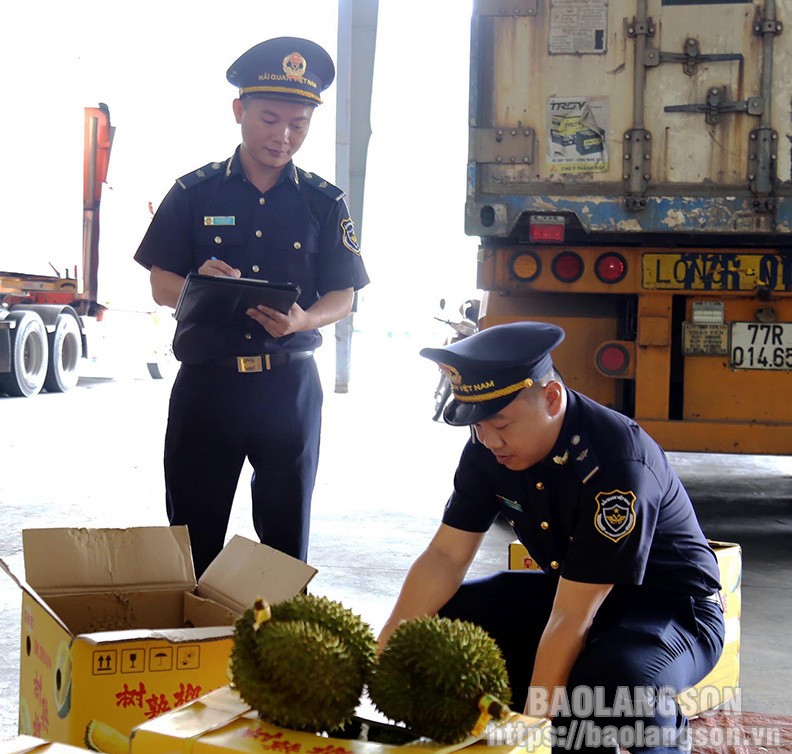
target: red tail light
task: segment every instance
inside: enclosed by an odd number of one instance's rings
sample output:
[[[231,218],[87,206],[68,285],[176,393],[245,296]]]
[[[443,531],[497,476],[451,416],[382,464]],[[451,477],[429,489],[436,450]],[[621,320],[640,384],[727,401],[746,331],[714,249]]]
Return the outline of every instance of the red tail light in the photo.
[[[531,243],[552,242],[563,242],[565,234],[565,226],[563,217],[557,216],[550,216],[536,215],[531,218],[529,228],[529,239]]]
[[[607,253],[602,255],[596,260],[595,267],[595,273],[600,281],[611,284],[621,281],[625,277],[627,270],[627,265],[626,261],[621,255],[614,253]]]
[[[563,252],[555,257],[552,263],[552,271],[556,278],[563,282],[569,283],[578,280],[583,273],[584,266],[583,261],[576,253],[570,252]]]
[[[600,371],[609,376],[618,376],[623,374],[627,371],[630,361],[630,357],[628,351],[621,345],[614,343],[610,343],[601,347],[596,354],[596,363]]]

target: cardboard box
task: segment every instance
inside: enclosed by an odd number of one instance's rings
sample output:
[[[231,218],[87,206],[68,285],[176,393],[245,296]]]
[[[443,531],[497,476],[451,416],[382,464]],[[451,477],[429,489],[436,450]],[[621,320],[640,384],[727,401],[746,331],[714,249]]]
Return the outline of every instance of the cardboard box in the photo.
[[[691,717],[704,711],[728,704],[737,699],[740,670],[740,639],[742,562],[740,545],[709,540],[717,558],[722,598],[725,604],[725,640],[723,652],[714,669],[699,683],[678,695],[680,706],[687,716]],[[515,540],[508,545],[509,570],[541,570],[522,543]]]
[[[233,689],[226,687],[209,693],[193,703],[136,727],[132,733],[130,754],[217,754],[221,752],[243,752],[259,754],[264,749],[291,754],[396,754],[403,751],[409,754],[443,754],[443,745],[422,741],[401,746],[321,736],[313,733],[295,731],[271,725],[261,720],[239,697]],[[548,721],[523,717],[526,726],[516,729],[532,754],[549,754]],[[506,754],[520,751],[521,747],[514,743],[492,746],[482,742],[466,748],[472,754]]]
[[[89,741],[100,751],[125,751],[132,727],[228,683],[227,669],[235,619],[260,595],[273,604],[301,592],[317,570],[278,551],[236,535],[196,583],[186,527],[149,527],[129,529],[33,529],[22,532],[27,584],[14,576],[2,560],[0,564],[22,590],[22,622],[20,679],[20,732],[82,747]]]
[[[0,742],[0,754],[74,754],[84,753],[86,749],[78,748],[65,744],[51,743],[41,739],[26,735],[22,735],[12,740]]]

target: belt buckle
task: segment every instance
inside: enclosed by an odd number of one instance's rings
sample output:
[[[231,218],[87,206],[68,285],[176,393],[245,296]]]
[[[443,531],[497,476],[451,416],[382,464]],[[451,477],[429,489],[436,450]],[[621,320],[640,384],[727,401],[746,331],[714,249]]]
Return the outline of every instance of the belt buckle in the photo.
[[[241,373],[254,373],[263,371],[262,360],[261,356],[243,356],[237,357],[237,370]],[[266,357],[266,367],[269,371],[270,366],[268,355]]]

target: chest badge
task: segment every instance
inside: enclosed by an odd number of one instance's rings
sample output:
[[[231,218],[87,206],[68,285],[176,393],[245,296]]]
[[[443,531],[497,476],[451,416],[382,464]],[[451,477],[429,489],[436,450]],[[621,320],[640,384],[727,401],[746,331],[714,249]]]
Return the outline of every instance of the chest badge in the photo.
[[[518,503],[505,497],[500,495],[496,495],[497,499],[506,506],[510,508],[519,512],[523,512],[522,506]]]
[[[204,226],[235,226],[235,216],[204,216],[203,221]]]
[[[615,490],[608,492],[600,492],[595,495],[597,506],[594,522],[596,530],[605,537],[616,542],[628,535],[634,529],[637,518],[634,507],[636,496],[632,491],[623,492],[619,490]]]

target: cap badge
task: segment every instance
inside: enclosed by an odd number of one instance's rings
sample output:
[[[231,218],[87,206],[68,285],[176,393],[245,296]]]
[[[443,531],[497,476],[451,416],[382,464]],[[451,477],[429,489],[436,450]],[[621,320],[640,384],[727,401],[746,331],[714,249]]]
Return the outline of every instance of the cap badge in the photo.
[[[293,52],[283,59],[282,67],[287,79],[294,80],[298,80],[302,79],[307,69],[307,64],[305,58],[297,52]]]
[[[457,369],[449,365],[443,364],[439,364],[439,368],[444,372],[453,386],[458,386],[462,383],[462,379],[461,375]]]

